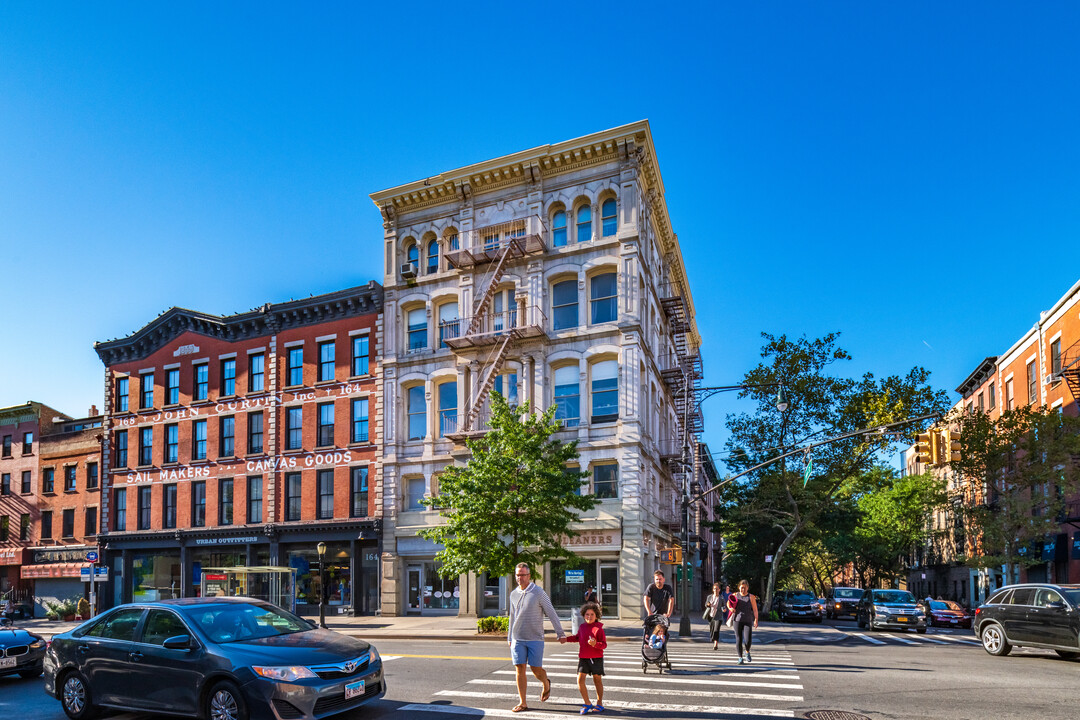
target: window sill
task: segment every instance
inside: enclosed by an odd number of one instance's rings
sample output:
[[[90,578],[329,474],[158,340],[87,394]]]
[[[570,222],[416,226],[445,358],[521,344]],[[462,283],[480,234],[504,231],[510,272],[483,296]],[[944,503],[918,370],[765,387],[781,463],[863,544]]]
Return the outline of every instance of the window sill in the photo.
[[[146,471],[151,470],[156,468],[153,464],[146,464],[144,465],[140,465],[136,467],[136,471]]]
[[[96,485],[92,487],[88,487],[84,490],[87,492],[99,492],[100,490],[100,486]]]
[[[163,405],[162,408],[163,411],[181,408],[183,406],[178,402],[176,403],[168,403]]]
[[[364,440],[366,441],[360,441],[350,442],[347,447],[350,448],[362,448],[373,447],[374,443],[370,441]]]
[[[153,411],[155,409],[152,405],[148,407],[140,407],[138,411],[139,414],[145,413],[149,411]]]
[[[201,398],[199,399],[193,399],[191,402],[191,406],[199,406],[210,405],[214,403],[208,398]]]
[[[270,395],[268,391],[264,389],[261,390],[249,390],[246,396],[247,399],[258,398]]]
[[[294,391],[306,387],[305,385],[301,383],[302,384],[288,385],[283,386],[282,390]]]
[[[79,490],[75,489],[66,489],[62,492],[65,494],[77,494]]]
[[[222,394],[217,397],[217,402],[228,401],[232,401],[240,399],[236,392],[231,394]]]
[[[365,380],[373,378],[370,372],[362,375],[351,375],[346,379],[351,382]]]
[[[327,380],[321,380],[317,381],[313,386],[317,388],[336,384],[338,381],[335,379],[331,379]]]

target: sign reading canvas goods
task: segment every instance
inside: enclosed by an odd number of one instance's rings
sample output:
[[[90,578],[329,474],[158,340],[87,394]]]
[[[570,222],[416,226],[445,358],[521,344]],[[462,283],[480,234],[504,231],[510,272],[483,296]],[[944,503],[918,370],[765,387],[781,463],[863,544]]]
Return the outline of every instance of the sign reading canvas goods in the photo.
[[[584,530],[576,537],[563,538],[562,545],[576,551],[601,550],[607,549],[616,550],[621,548],[621,530],[617,529],[610,530]]]
[[[189,480],[206,479],[213,477],[213,471],[226,476],[242,472],[257,473],[294,470],[308,468],[318,468],[345,466],[353,462],[353,452],[349,450],[332,450],[324,452],[306,453],[286,456],[278,456],[262,460],[238,461],[227,463],[218,463],[211,465],[189,466],[133,472],[126,473],[126,484],[136,484]]]

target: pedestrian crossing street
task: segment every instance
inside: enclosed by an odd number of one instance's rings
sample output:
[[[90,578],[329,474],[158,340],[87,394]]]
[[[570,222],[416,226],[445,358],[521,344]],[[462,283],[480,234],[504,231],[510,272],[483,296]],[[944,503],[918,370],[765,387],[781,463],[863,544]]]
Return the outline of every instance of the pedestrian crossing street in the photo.
[[[935,633],[932,629],[925,634],[916,634],[899,631],[878,631],[872,632],[845,628],[844,632],[854,640],[876,645],[963,645],[981,647],[980,641],[968,631],[963,631],[963,635],[955,635],[940,631]]]
[[[732,646],[713,651],[708,645],[681,646],[675,643],[668,645],[672,671],[659,674],[654,664],[642,673],[640,647],[635,643],[618,643],[605,650],[604,714],[632,712],[639,717],[795,717],[790,704],[803,701],[803,687],[797,667],[788,651],[760,645],[752,654],[753,664],[739,666]],[[499,669],[456,688],[435,692],[432,703],[414,703],[399,708],[409,717],[432,717],[434,713],[459,716],[492,717],[563,718],[579,714],[583,703],[577,688],[577,647],[546,654],[543,662],[553,686],[549,701],[539,702],[540,683],[529,673],[528,713],[520,714],[510,711],[517,702],[514,668]],[[597,698],[591,677],[586,683],[592,703]]]

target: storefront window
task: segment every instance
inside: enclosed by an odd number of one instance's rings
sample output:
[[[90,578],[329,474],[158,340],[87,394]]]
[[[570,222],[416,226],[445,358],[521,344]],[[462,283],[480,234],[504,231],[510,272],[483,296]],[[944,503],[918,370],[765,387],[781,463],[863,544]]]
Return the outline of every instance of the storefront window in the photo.
[[[327,549],[323,559],[323,576],[326,580],[326,603],[331,606],[352,605],[351,551],[349,543],[327,543]],[[319,575],[319,557],[316,549],[314,545],[310,547],[291,548],[288,552],[288,565],[296,569],[296,603],[301,604],[318,605],[320,601],[320,592],[322,588]]]
[[[132,601],[137,602],[149,602],[180,597],[181,587],[181,571],[180,556],[176,554],[137,554],[133,556]]]
[[[215,573],[212,569],[223,568],[240,567],[246,565],[246,552],[195,551],[191,554],[193,571],[193,584],[196,595],[202,597],[214,597],[227,594],[228,590],[224,576],[220,573]],[[242,587],[239,594],[244,594]]]
[[[443,578],[438,574],[439,564],[434,562],[424,562],[424,601],[423,608],[432,610],[455,609],[459,608],[459,577]]]
[[[587,559],[583,564],[571,567],[564,561],[552,561],[550,568],[550,574],[547,585],[553,605],[558,609],[580,608],[584,601],[585,592],[589,586],[596,587],[597,575],[597,560]]]

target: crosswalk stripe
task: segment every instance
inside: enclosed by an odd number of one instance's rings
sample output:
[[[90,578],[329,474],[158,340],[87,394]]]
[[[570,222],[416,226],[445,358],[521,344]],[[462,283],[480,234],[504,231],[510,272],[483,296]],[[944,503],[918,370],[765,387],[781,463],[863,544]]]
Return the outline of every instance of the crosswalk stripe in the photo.
[[[476,716],[482,717],[518,718],[522,716],[509,709],[492,709],[432,704],[425,704],[415,703],[402,706],[398,710],[405,713],[416,712],[430,712]],[[794,711],[766,708],[722,707],[710,707],[707,712],[719,714],[737,714],[776,717],[794,717]],[[527,717],[534,719],[539,718],[543,720],[564,720],[568,717],[566,713],[537,711],[531,706]]]
[[[675,666],[691,668],[696,667],[714,667],[719,665],[728,664],[734,665],[738,659],[733,656],[728,657],[718,657],[711,662],[695,661],[683,661],[679,659],[669,658],[673,667]],[[605,665],[640,665],[642,659],[627,659],[604,657]],[[772,661],[759,659],[754,659],[752,664],[764,666],[794,666],[793,662]],[[578,658],[546,658],[544,664],[567,664],[576,666]]]
[[[913,645],[919,644],[917,642],[908,638],[897,635],[889,635],[884,637],[886,637],[890,640],[892,640],[906,644]]]
[[[972,639],[955,637],[948,635],[940,635],[939,637],[950,642],[978,646],[982,646],[980,641]]]
[[[695,705],[687,705],[664,703],[647,703],[606,699],[604,704],[606,708],[643,711],[665,711],[673,713],[711,713],[716,712],[715,706]],[[435,693],[436,696],[459,697],[477,699],[502,699],[515,700],[519,697],[516,692],[510,693],[447,690]],[[557,705],[579,705],[584,704],[579,697],[559,697],[551,696],[547,702]]]
[[[769,693],[735,692],[731,691],[708,691],[680,689],[678,693],[680,697],[706,698],[710,697],[734,699],[751,699],[800,702],[805,698],[800,695],[780,695]],[[626,687],[606,684],[605,691],[610,694],[644,694],[655,696],[658,691],[654,688]],[[516,680],[507,678],[506,680],[481,678],[468,681],[469,684],[481,685],[514,686]],[[552,683],[552,688],[563,689],[578,689],[576,683]]]
[[[669,651],[668,656],[674,658],[693,660],[710,660],[723,657],[737,657],[736,649],[732,648],[708,653],[687,654]],[[753,654],[761,658],[780,661],[791,660],[791,655],[786,653],[779,653],[767,651],[760,651],[752,650]],[[641,653],[613,652],[609,650],[604,652],[604,657],[641,658]],[[577,657],[577,652],[562,654],[556,654],[555,657]]]
[[[886,644],[885,642],[869,636],[865,634],[851,631],[847,633],[852,636],[857,637],[870,643],[878,645],[882,645]]]
[[[927,635],[916,635],[911,638],[919,641],[937,644],[942,645],[947,644],[942,640],[938,639],[926,636]]]
[[[616,675],[606,674],[604,680],[631,680],[635,682],[647,682],[662,683],[666,685],[677,684],[708,685],[726,685],[791,689],[803,689],[802,684],[788,683],[754,682],[745,680],[735,681],[718,680],[716,675],[710,675],[710,679],[696,679],[677,677],[669,674],[659,675]],[[577,678],[577,673],[547,672],[550,677]],[[493,674],[505,675],[516,674],[516,670],[496,670]],[[767,676],[768,679],[798,679],[798,675],[793,676]],[[753,675],[754,678],[761,678],[761,675]]]

